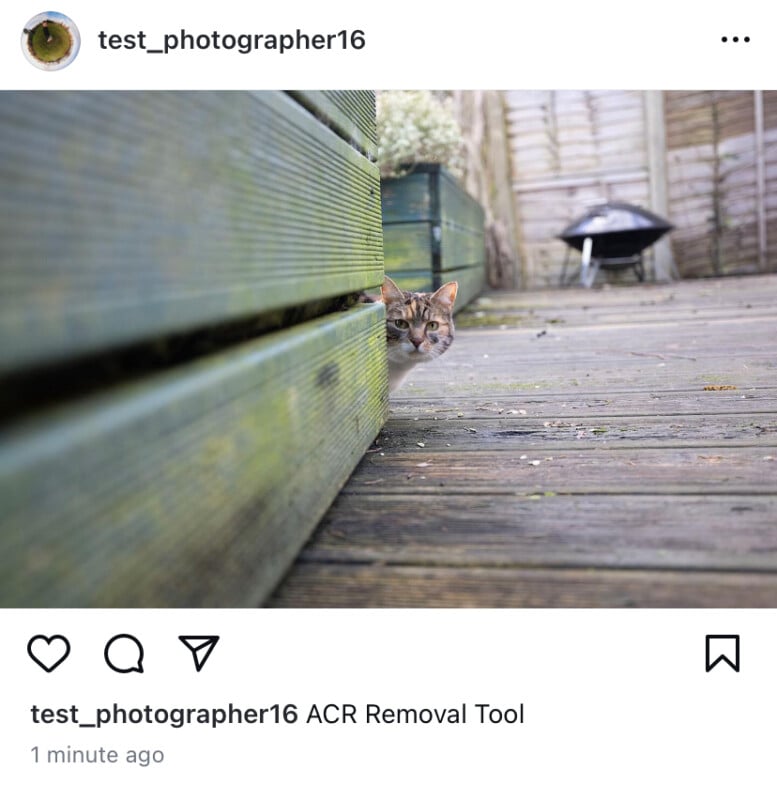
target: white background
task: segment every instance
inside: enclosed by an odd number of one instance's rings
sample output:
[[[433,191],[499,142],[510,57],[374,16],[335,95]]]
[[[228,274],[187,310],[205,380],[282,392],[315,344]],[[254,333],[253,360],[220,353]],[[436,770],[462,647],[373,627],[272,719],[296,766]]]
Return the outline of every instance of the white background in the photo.
[[[773,780],[777,614],[772,611],[81,611],[3,611],[0,644],[0,774],[10,797],[355,798],[756,798],[774,796]],[[59,73],[44,73],[27,64],[20,50],[21,28],[43,6],[5,0],[0,11],[0,89],[204,88],[528,88],[775,89],[774,30],[766,3],[604,2],[470,3],[395,2],[378,4],[291,2],[266,4],[98,3],[71,0],[55,7],[75,20],[83,40],[77,62]],[[471,715],[467,725],[378,725],[198,727],[132,726],[95,730],[31,724],[30,706],[89,708],[114,704],[205,707],[342,702],[400,707],[448,707],[468,703]],[[335,32],[344,28],[365,30],[367,47],[361,51],[242,55],[215,51],[152,56],[136,51],[100,52],[97,32],[128,34],[143,30],[156,41],[182,27],[193,32]],[[162,766],[35,766],[30,750],[69,746],[164,750]],[[144,641],[145,673],[116,675],[102,661],[103,645],[113,635],[126,632]],[[710,632],[742,635],[742,671],[704,669],[704,636]],[[72,655],[49,675],[27,658],[26,646],[31,635],[67,635]],[[474,714],[476,702],[525,707],[524,725],[479,725]],[[222,638],[202,672],[197,674],[178,634],[219,634]],[[721,35],[751,36],[751,43],[720,43]]]
[[[0,18],[0,81],[7,88],[285,88],[354,88],[517,89],[628,88],[632,89],[773,88],[775,75],[773,14],[768,3],[745,0],[736,3],[653,0],[649,3],[626,3],[621,0],[506,2],[495,0],[457,3],[411,0],[365,3],[314,0],[248,4],[225,0],[202,4],[140,0],[106,3],[66,0],[57,9],[71,17],[82,35],[82,49],[75,63],[58,73],[41,73],[19,57],[21,32],[26,21],[44,8],[25,0],[3,0]],[[166,56],[148,55],[138,51],[99,51],[97,37],[100,30],[127,35],[143,29],[157,46],[165,32],[175,33],[183,27],[194,33],[293,32],[298,28],[311,33],[364,29],[368,46],[360,51],[241,54],[234,52],[179,52]],[[723,35],[740,37],[740,43],[720,43]]]
[[[543,798],[772,797],[777,636],[774,611],[586,610],[122,611],[5,611],[3,646],[3,780],[13,778],[31,789],[27,797],[103,797],[107,785],[112,796],[238,797],[411,798]],[[87,710],[116,703],[126,707],[263,707],[294,702],[302,713],[296,725],[192,726],[176,730],[164,725],[128,725],[85,730],[71,725],[32,725],[30,707],[80,707],[82,720],[93,717]],[[148,749],[165,751],[163,765],[33,765],[31,747],[62,749],[68,745],[81,748]],[[469,707],[467,724],[365,725],[362,710],[368,702],[390,708]],[[104,644],[117,633],[131,633],[144,643],[144,674],[111,672],[103,661]],[[25,654],[29,637],[39,634],[68,636],[72,654],[53,673],[46,673]],[[705,671],[705,635],[741,634],[741,671],[737,674],[725,665]],[[347,703],[359,707],[359,724],[321,725],[302,721],[311,703]],[[199,674],[179,635],[221,635],[221,639]],[[474,704],[524,708],[524,724],[481,725]]]

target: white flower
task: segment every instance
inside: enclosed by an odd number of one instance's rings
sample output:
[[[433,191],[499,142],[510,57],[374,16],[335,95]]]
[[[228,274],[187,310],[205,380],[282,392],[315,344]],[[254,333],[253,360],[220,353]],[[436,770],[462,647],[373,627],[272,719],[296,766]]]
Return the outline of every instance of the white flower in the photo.
[[[384,91],[377,95],[378,164],[384,177],[405,174],[411,164],[428,162],[441,163],[455,175],[461,178],[464,162],[464,144],[462,132],[453,114],[450,101],[440,99],[428,91]]]

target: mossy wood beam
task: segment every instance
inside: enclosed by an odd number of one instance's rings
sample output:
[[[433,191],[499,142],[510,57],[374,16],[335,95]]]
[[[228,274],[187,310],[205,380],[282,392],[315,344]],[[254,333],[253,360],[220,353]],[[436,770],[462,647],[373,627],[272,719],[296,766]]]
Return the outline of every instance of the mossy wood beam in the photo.
[[[56,92],[5,92],[0,100],[0,243],[0,374],[101,352],[347,294],[382,282],[383,261],[378,167],[283,92]]]
[[[254,606],[264,601],[383,424],[387,413],[384,308],[379,304],[365,305],[269,335],[149,379],[137,381],[90,400],[75,403],[1,433],[0,456],[0,606],[78,607],[85,606]]]

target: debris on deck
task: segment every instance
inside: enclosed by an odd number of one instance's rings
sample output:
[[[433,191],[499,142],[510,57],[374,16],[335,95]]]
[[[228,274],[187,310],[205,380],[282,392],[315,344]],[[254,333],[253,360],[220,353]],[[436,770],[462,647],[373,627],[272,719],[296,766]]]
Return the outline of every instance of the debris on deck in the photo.
[[[460,316],[456,341],[444,358],[418,369],[391,402],[391,416],[374,450],[366,455],[271,600],[273,606],[500,607],[775,607],[777,596],[777,274],[661,285],[485,295]]]

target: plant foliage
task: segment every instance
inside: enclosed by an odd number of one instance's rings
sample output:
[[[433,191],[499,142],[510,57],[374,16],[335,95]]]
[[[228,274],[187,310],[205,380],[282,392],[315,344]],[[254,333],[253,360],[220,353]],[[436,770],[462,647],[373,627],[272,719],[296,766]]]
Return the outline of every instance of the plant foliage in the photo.
[[[429,91],[383,91],[377,97],[378,163],[383,177],[394,177],[409,173],[415,163],[440,163],[457,177],[462,177],[464,164],[464,138],[452,110],[450,98],[441,98]]]

